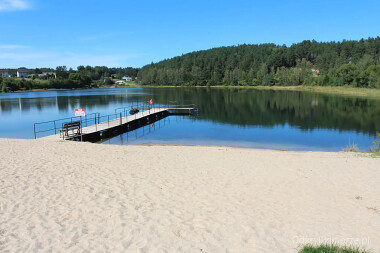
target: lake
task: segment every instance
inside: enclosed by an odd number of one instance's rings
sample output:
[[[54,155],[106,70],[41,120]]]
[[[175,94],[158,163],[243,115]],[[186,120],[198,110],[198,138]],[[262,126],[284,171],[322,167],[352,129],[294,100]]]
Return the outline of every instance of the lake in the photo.
[[[130,88],[121,88],[11,93],[0,93],[0,138],[34,138],[33,123],[74,116],[74,108],[86,108],[86,114],[99,113],[103,115],[114,113],[116,108],[128,106],[137,101],[146,101],[152,98],[155,102],[162,105],[185,104],[195,104],[199,112],[197,116],[170,116],[147,126],[101,142],[105,144],[178,144],[201,145],[218,145],[253,148],[265,148],[287,150],[311,150],[340,151],[349,145],[356,144],[360,150],[367,151],[376,137],[376,131],[380,131],[380,99],[342,96],[309,92],[282,90],[259,90],[244,88]]]

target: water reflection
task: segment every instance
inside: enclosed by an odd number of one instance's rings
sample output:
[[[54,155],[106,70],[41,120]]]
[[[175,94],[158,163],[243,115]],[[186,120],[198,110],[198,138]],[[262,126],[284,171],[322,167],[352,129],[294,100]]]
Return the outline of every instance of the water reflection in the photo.
[[[115,103],[122,104],[128,101],[137,100],[142,94],[142,89],[136,88],[129,88],[125,89],[100,89],[86,90],[64,91],[27,92],[19,93],[6,93],[0,94],[0,112],[5,113],[13,111],[19,111],[24,112],[24,110],[19,108],[35,108],[40,111],[56,108],[61,112],[65,112],[75,107],[85,107],[89,110],[96,107],[115,104]]]
[[[115,137],[107,139],[103,139],[97,143],[110,144],[124,145],[132,143],[143,142],[143,139],[147,139],[150,135],[159,131],[163,128],[167,126],[171,123],[170,117],[167,117],[152,123],[143,126],[132,131],[127,132]],[[177,116],[175,118],[177,122],[181,118]]]
[[[235,124],[241,126],[265,126],[270,127],[288,124],[295,127],[306,130],[311,130],[317,128],[324,128],[338,130],[353,130],[359,133],[367,133],[373,135],[380,129],[380,99],[357,98],[329,95],[309,92],[289,91],[279,91],[265,90],[259,91],[248,89],[169,89],[161,95],[164,100],[168,98],[179,101],[184,100],[190,100],[196,104],[203,119],[209,120],[215,122],[230,124]],[[161,99],[159,95],[157,99]]]
[[[359,98],[316,93],[293,91],[254,90],[245,88],[240,89],[218,88],[118,88],[116,89],[103,89],[63,91],[28,92],[22,93],[0,94],[0,137],[33,138],[33,123],[43,121],[73,116],[74,108],[80,107],[85,108],[88,113],[99,112],[103,114],[114,113],[115,108],[127,106],[136,101],[146,101],[152,98],[156,103],[165,104],[196,104],[199,110],[197,121],[205,121],[210,122],[209,127],[215,124],[222,124],[234,126],[236,131],[243,127],[260,127],[275,130],[275,126],[288,126],[292,129],[299,129],[303,131],[310,131],[316,129],[330,130],[331,137],[338,135],[343,131],[366,135],[372,137],[380,130],[380,99]]]

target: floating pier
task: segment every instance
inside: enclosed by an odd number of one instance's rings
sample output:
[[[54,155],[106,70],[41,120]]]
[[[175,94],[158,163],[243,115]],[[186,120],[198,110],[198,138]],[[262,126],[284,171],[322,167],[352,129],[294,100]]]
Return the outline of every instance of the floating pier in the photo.
[[[191,115],[198,112],[194,105],[187,106],[157,107],[148,106],[145,104],[142,106],[133,106],[114,109],[116,113],[102,116],[98,113],[94,113],[81,118],[79,117],[75,117],[39,123],[35,123],[34,128],[35,139],[39,133],[43,133],[49,131],[53,132],[53,134],[42,138],[70,140],[80,140],[84,141],[97,142],[103,139],[110,138],[139,128],[155,122],[171,115]],[[81,121],[81,126],[77,131],[65,129],[65,124],[76,122]],[[55,128],[39,131],[37,128],[44,124],[53,124]],[[140,110],[139,112],[133,115],[128,115],[131,108]],[[68,131],[72,131],[72,133],[68,134]]]

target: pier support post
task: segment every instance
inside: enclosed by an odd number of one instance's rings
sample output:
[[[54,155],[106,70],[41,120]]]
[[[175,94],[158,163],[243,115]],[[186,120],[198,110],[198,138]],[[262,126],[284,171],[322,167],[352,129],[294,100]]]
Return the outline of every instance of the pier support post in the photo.
[[[95,124],[95,128],[97,132],[97,124],[96,115],[95,113],[95,119],[94,117]]]
[[[82,116],[80,116],[80,129],[81,139],[81,143],[83,141],[82,132],[83,127],[82,126]]]

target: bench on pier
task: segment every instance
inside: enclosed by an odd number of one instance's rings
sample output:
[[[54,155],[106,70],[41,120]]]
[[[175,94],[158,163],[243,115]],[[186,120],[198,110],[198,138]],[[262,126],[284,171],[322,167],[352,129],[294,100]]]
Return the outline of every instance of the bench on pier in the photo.
[[[81,125],[80,121],[78,121],[74,122],[64,123],[61,130],[59,130],[60,132],[60,138],[62,135],[64,139],[65,138],[73,137],[77,136],[81,134]]]

